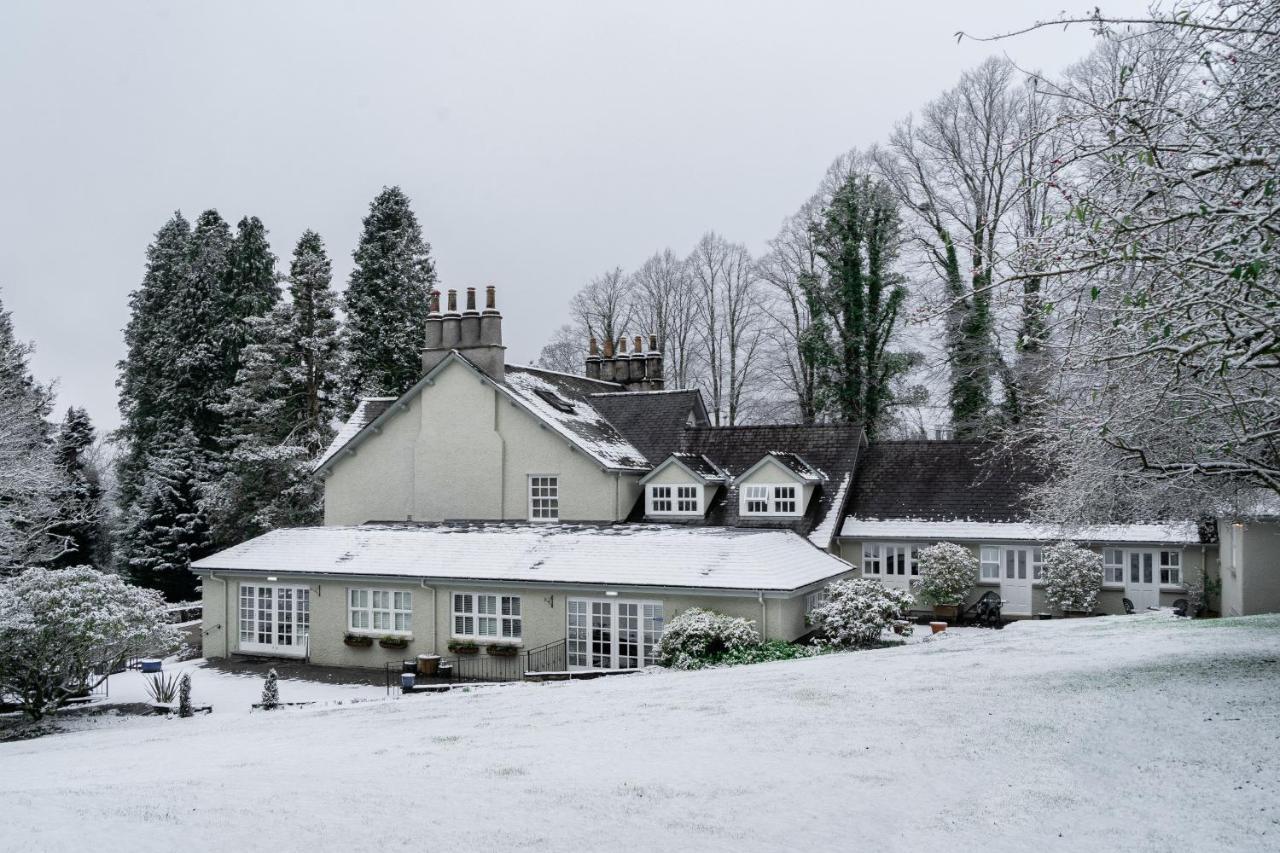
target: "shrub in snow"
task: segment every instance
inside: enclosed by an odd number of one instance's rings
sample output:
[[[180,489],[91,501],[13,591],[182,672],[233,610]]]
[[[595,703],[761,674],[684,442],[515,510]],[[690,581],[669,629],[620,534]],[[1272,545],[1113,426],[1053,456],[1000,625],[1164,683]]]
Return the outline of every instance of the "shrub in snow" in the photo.
[[[176,676],[166,676],[162,674],[157,674],[148,679],[146,688],[154,703],[167,706],[173,702],[178,690],[178,680]]]
[[[261,699],[261,707],[265,710],[269,710],[276,709],[279,705],[278,682],[278,677],[274,668],[269,671],[265,681]]]
[[[179,629],[167,621],[164,602],[159,593],[126,584],[121,578],[86,567],[52,570],[36,567],[0,582],[0,694],[18,704],[29,718],[36,721],[60,707],[67,699],[97,687],[111,671],[120,669],[130,657],[165,654],[182,644]]]
[[[1102,556],[1065,540],[1044,549],[1042,578],[1047,601],[1065,611],[1091,612],[1094,608],[1104,580]]]
[[[179,699],[178,714],[180,718],[187,718],[193,716],[193,711],[191,703],[191,681],[189,673],[183,673],[179,685]]]
[[[904,617],[914,599],[907,591],[885,587],[879,580],[859,578],[835,581],[826,587],[826,600],[811,611],[809,621],[822,635],[820,642],[826,645],[845,647],[865,646],[878,640],[885,629]]]
[[[921,549],[918,558],[919,579],[915,582],[914,587],[917,598],[925,603],[940,606],[961,605],[977,580],[979,565],[977,557],[967,548],[953,543],[943,542]]]
[[[665,626],[658,648],[658,660],[660,664],[679,669],[698,668],[709,658],[759,643],[760,637],[750,621],[739,617],[731,617],[700,608],[689,608],[676,616]]]

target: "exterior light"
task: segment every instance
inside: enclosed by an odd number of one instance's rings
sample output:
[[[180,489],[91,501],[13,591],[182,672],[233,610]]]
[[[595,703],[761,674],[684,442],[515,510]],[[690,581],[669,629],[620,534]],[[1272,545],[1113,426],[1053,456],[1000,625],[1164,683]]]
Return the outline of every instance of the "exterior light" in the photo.
[[[616,597],[619,592],[610,590],[605,592],[606,597]]]
[[[274,582],[278,580],[278,577],[274,576],[269,576],[265,579],[269,582]]]

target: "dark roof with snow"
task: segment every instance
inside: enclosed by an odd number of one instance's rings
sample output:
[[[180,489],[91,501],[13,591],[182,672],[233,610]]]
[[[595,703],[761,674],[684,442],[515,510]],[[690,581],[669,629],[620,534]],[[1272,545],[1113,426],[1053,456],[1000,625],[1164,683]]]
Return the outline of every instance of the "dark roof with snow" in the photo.
[[[694,389],[647,392],[596,393],[591,395],[591,403],[656,466],[668,456],[679,449],[683,430],[692,418],[696,425],[705,426],[707,419],[700,393]]]
[[[1044,479],[1027,455],[1000,450],[990,443],[971,441],[918,441],[879,441],[866,448],[860,459],[849,506],[849,515],[862,519],[964,520],[982,522],[1011,522],[1031,518],[1026,493]]]

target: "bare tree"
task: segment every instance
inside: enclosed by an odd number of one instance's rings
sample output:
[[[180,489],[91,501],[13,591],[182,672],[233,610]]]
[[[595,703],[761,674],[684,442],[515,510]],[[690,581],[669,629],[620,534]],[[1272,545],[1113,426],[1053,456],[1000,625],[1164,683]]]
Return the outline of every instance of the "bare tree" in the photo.
[[[588,334],[571,324],[563,324],[554,333],[551,341],[543,346],[535,364],[542,368],[559,372],[580,375],[584,373]]]
[[[813,226],[822,206],[821,196],[814,196],[784,222],[779,232],[769,243],[769,250],[757,265],[765,291],[762,309],[768,316],[774,333],[766,337],[766,366],[763,372],[793,400],[795,417],[802,423],[814,423],[819,415],[819,369],[807,352],[807,343],[812,332],[813,308],[805,283],[807,278],[816,279],[822,275],[813,237]]]
[[[628,279],[634,320],[643,334],[657,336],[660,348],[664,354],[664,362],[669,386],[675,388],[689,387],[691,360],[697,315],[697,293],[686,263],[668,248],[654,254]]]
[[[730,243],[714,232],[707,232],[695,247],[688,261],[697,295],[698,338],[704,371],[700,379],[716,425],[735,425],[746,413],[743,405],[751,402],[745,393],[757,371],[763,331],[756,266],[745,247]]]
[[[616,267],[595,278],[572,298],[570,308],[572,317],[588,336],[602,340],[614,340],[629,333],[632,317],[632,301],[627,279],[621,267]]]

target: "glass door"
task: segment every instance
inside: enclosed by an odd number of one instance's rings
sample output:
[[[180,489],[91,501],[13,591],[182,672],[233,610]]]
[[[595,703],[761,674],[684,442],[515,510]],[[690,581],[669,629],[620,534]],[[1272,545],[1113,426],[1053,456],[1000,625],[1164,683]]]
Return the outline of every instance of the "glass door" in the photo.
[[[656,648],[663,629],[662,603],[611,599],[569,599],[567,603],[566,650],[569,668],[636,669],[656,662]]]
[[[1004,601],[1004,612],[1013,615],[1030,615],[1032,608],[1032,592],[1033,570],[1032,547],[1005,547],[1003,555],[1003,570],[1001,580],[1001,596]]]
[[[238,620],[239,652],[254,652],[303,657],[307,655],[309,634],[309,588],[267,584],[240,584]]]
[[[1125,589],[1126,595],[1132,602],[1136,611],[1159,607],[1159,580],[1156,567],[1156,551],[1128,551],[1127,556],[1127,565]]]

